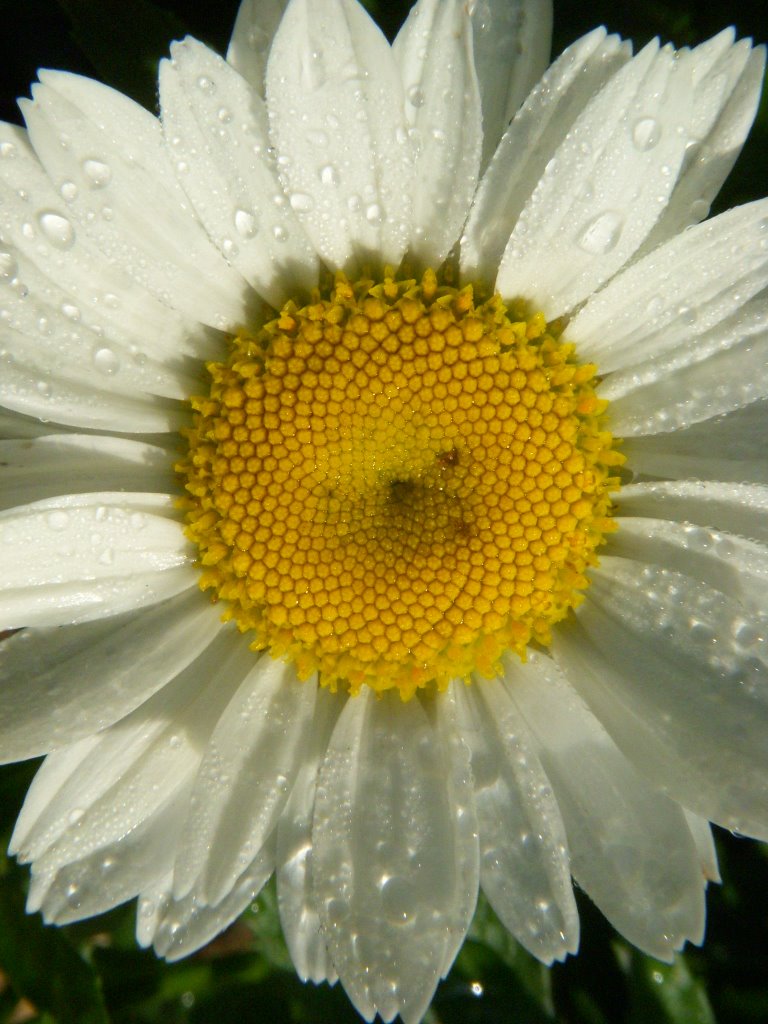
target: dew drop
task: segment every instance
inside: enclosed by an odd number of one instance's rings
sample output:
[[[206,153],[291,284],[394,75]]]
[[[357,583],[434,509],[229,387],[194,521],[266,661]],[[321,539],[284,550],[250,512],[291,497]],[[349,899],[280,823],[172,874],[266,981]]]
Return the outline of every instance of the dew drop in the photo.
[[[596,255],[603,255],[614,249],[620,237],[624,222],[621,215],[613,211],[606,211],[589,221],[582,229],[576,238],[576,244],[585,252]]]
[[[147,898],[143,898],[139,900],[138,911],[139,916],[143,918],[151,917],[155,911],[155,905],[153,901]]]
[[[697,322],[697,314],[694,309],[686,305],[682,305],[678,308],[677,312],[679,320],[686,326],[691,326]]]
[[[308,212],[313,208],[314,202],[310,195],[303,193],[294,193],[289,196],[289,201],[292,209],[297,212]]]
[[[69,303],[64,303],[61,307],[61,312],[69,319],[74,322],[79,321],[81,315],[80,310],[77,306]]]
[[[328,136],[326,132],[321,130],[311,129],[306,133],[307,141],[311,144],[319,147],[328,145]]]
[[[75,234],[72,224],[68,219],[57,213],[50,211],[45,211],[38,215],[39,224],[44,234],[51,244],[60,249],[69,249],[74,242]]]
[[[339,183],[339,176],[336,168],[332,165],[326,165],[320,169],[319,174],[321,183],[326,186],[337,186]]]
[[[47,381],[41,380],[36,383],[36,389],[39,395],[43,397],[50,397],[52,394],[52,385]]]
[[[257,230],[256,218],[253,213],[243,209],[236,209],[234,216],[234,222],[236,229],[240,236],[246,239],[250,239],[256,234]]]
[[[71,181],[65,181],[60,187],[59,191],[63,199],[68,203],[73,202],[77,197],[79,191],[76,184]]]
[[[384,912],[388,920],[394,924],[405,924],[410,918],[415,901],[415,894],[412,884],[405,879],[394,877],[388,877],[381,886],[381,895]]]
[[[68,821],[70,825],[77,824],[83,817],[85,813],[85,809],[80,807],[76,807],[71,810],[68,816]]]
[[[640,151],[647,151],[652,149],[659,143],[661,136],[661,128],[657,120],[652,117],[644,117],[637,120],[634,124],[632,130],[632,140],[635,147]]]
[[[0,252],[0,277],[5,278],[11,278],[16,274],[18,269],[16,261],[10,253],[4,252]]]
[[[232,115],[230,111],[225,107],[221,107],[217,113],[217,117],[220,123],[225,124],[230,123],[232,119]]]
[[[57,510],[49,513],[46,519],[47,524],[50,529],[57,532],[61,532],[67,528],[69,524],[69,517],[68,513],[62,510]]]
[[[0,144],[0,158],[9,158],[16,155],[16,147],[12,142],[5,141]]]
[[[221,243],[221,248],[224,255],[228,260],[234,259],[238,255],[239,251],[232,239],[228,238],[224,238]]]
[[[107,164],[100,160],[90,158],[84,161],[82,166],[91,188],[98,189],[103,188],[111,181],[111,170]]]
[[[406,95],[408,102],[414,107],[418,108],[423,106],[425,101],[423,90],[419,86],[414,85],[407,90]]]
[[[101,347],[94,352],[93,361],[95,368],[101,373],[108,376],[115,374],[120,369],[120,361],[117,355],[108,347]]]
[[[215,82],[207,76],[200,76],[197,80],[197,85],[200,90],[207,94],[212,94],[216,88]]]
[[[690,218],[695,222],[699,222],[703,220],[709,215],[710,205],[705,199],[697,199],[691,204],[689,214]]]
[[[380,205],[376,203],[368,205],[365,212],[366,219],[370,224],[375,225],[381,224],[383,219],[383,213]]]
[[[286,229],[279,225],[273,226],[272,232],[275,239],[279,242],[283,242],[287,241],[288,237],[288,233]]]

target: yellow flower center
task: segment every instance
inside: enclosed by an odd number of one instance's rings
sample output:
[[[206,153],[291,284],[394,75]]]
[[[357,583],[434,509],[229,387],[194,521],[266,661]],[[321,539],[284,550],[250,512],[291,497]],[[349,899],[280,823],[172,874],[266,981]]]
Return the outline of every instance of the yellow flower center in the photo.
[[[187,533],[199,548],[203,587],[226,603],[225,616],[253,635],[253,646],[293,660],[302,679],[314,672],[328,686],[398,688],[405,700],[423,685],[445,686],[453,678],[495,674],[500,655],[511,648],[523,658],[528,643],[548,644],[551,626],[580,601],[587,567],[596,564],[595,551],[611,526],[609,492],[619,485],[611,471],[622,461],[601,421],[605,406],[593,391],[594,366],[577,363],[573,350],[541,316],[512,315],[498,295],[476,305],[472,287],[453,289],[428,271],[421,280],[348,281],[341,273],[303,309],[289,302],[270,324],[233,338],[227,362],[209,364],[210,395],[193,398],[194,422],[187,434],[189,452],[178,468],[185,478]]]

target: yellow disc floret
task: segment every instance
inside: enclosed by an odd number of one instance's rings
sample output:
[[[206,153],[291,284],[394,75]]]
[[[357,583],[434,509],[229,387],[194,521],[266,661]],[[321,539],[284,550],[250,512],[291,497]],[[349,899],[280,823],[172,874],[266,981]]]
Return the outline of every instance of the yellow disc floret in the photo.
[[[225,616],[253,635],[253,646],[293,660],[302,679],[314,672],[330,687],[398,689],[406,699],[419,687],[495,671],[501,653],[511,649],[524,656],[528,643],[548,644],[551,626],[579,602],[598,546],[611,526],[609,492],[619,486],[613,470],[622,460],[601,420],[605,407],[593,391],[594,366],[580,364],[543,315],[514,316],[497,295],[476,305],[472,289],[441,285],[431,270],[419,282],[395,280],[349,282],[341,273],[303,309],[290,302],[263,329],[234,337],[227,362],[209,364],[210,395],[193,398],[194,422],[187,434],[189,453],[178,468],[185,478],[187,532],[200,551],[201,586],[226,603]]]

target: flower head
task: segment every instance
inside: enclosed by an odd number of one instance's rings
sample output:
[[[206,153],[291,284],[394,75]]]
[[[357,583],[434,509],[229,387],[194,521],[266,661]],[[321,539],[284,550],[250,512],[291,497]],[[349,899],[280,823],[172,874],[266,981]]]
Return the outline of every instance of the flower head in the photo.
[[[640,52],[600,29],[581,39],[541,74],[550,27],[541,3],[515,17],[503,1],[419,0],[391,48],[356,0],[244,1],[226,60],[191,38],[176,44],[160,69],[160,120],[106,87],[73,75],[45,71],[22,107],[28,130],[0,126],[3,423],[0,622],[20,631],[0,645],[0,736],[6,761],[47,754],[18,820],[11,848],[33,871],[28,905],[56,923],[80,919],[138,896],[138,940],[171,960],[195,951],[232,922],[274,872],[286,941],[302,979],[340,981],[363,1016],[418,1022],[467,933],[480,885],[504,925],[544,963],[563,958],[579,945],[572,877],[636,946],[663,959],[703,934],[705,882],[718,876],[709,821],[767,839],[765,708],[767,673],[764,602],[768,554],[765,478],[767,203],[754,203],[704,221],[756,112],[765,54],[727,31],[690,52],[650,44]]]

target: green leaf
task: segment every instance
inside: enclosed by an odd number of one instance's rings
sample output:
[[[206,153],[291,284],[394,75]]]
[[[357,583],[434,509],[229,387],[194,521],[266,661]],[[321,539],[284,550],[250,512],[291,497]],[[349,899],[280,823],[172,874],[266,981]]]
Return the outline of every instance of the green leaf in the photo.
[[[44,926],[39,916],[25,914],[18,870],[9,870],[0,877],[0,962],[16,994],[29,1000],[40,1010],[48,1012],[58,1024],[109,1024],[99,981],[91,966],[85,962],[59,929]]]
[[[714,1015],[702,983],[690,973],[684,954],[678,954],[671,965],[664,964],[632,949],[629,973],[630,1007],[627,1024],[647,1024],[648,1020],[659,1024],[716,1024]]]
[[[74,39],[87,56],[101,79],[106,83],[127,94],[153,112],[157,105],[157,70],[159,60],[167,55],[170,42],[183,37],[189,32],[185,22],[174,14],[158,8],[148,0],[99,0],[98,4],[90,0],[56,0],[70,20]]]

